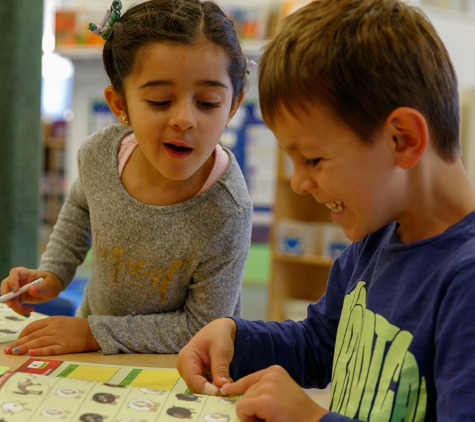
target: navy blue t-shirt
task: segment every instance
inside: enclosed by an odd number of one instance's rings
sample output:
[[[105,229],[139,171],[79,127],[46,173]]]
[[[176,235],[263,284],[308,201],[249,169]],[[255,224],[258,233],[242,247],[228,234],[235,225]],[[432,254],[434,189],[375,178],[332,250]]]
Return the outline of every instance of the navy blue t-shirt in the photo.
[[[368,236],[360,242],[351,244],[336,260],[331,269],[326,293],[318,303],[309,306],[307,318],[301,322],[286,321],[282,323],[235,319],[238,327],[233,369],[236,379],[274,364],[282,365],[300,386],[323,388],[331,382],[331,412],[322,418],[322,422],[353,420],[372,421],[429,421],[450,422],[475,420],[475,211],[440,235],[405,245],[396,236],[398,225],[393,223]]]

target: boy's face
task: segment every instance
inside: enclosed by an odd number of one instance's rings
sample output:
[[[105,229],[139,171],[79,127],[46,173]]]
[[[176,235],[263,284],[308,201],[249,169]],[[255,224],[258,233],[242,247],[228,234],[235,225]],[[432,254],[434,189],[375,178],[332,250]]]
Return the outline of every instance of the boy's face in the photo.
[[[377,136],[373,145],[365,144],[350,128],[342,123],[324,106],[310,106],[306,112],[300,111],[298,119],[284,109],[282,118],[271,128],[281,148],[289,155],[294,165],[294,172],[291,182],[292,189],[299,194],[311,193],[318,202],[325,203],[330,209],[332,220],[343,228],[346,235],[351,241],[359,241],[366,235],[377,230],[395,219],[403,208],[404,198],[398,193],[404,190],[396,189],[396,185],[401,183],[400,170],[395,162],[394,151],[391,147],[391,140],[385,139],[384,133]]]

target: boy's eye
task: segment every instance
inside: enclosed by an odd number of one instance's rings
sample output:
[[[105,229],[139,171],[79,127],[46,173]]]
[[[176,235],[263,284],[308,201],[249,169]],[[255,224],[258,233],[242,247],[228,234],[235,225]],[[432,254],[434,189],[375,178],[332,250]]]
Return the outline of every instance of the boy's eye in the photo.
[[[306,165],[312,166],[314,167],[320,162],[321,158],[317,158],[313,159],[307,159],[306,161]]]

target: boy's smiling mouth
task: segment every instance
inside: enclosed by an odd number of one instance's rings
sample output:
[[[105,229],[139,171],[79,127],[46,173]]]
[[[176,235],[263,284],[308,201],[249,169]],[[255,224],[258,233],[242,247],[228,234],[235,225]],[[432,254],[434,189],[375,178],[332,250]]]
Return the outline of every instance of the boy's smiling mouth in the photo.
[[[344,203],[341,201],[339,200],[337,200],[332,202],[326,203],[325,204],[332,212],[337,214],[343,211],[344,207]]]

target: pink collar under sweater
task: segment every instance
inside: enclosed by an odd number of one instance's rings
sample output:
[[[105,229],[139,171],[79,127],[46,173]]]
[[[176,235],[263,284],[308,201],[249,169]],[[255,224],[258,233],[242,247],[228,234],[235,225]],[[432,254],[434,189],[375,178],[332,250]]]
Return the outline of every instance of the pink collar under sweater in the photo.
[[[201,189],[196,195],[200,194],[211,186],[219,179],[229,163],[229,156],[218,143],[215,149],[215,159],[213,167],[207,179]],[[133,132],[123,138],[121,142],[118,155],[118,167],[119,177],[121,178],[124,167],[138,143]]]

